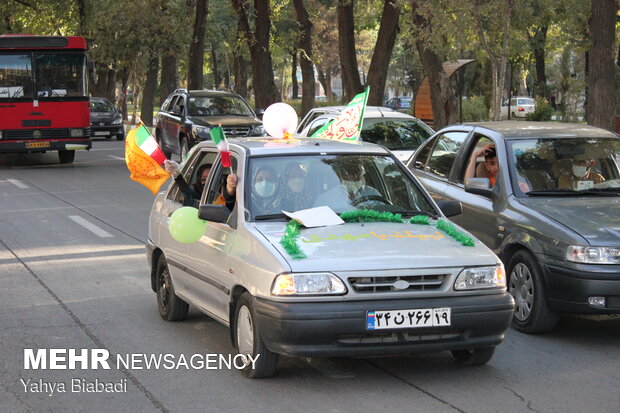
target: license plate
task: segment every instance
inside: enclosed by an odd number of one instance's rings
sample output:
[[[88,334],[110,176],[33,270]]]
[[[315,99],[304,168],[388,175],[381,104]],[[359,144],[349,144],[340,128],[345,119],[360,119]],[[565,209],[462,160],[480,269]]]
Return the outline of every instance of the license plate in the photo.
[[[50,147],[50,142],[27,142],[26,144],[26,148],[43,148]]]
[[[108,131],[95,131],[94,134],[96,136],[105,136],[110,135],[110,132]]]
[[[430,309],[391,310],[389,311],[368,311],[366,316],[367,320],[367,330],[390,329],[411,328],[451,326],[451,308],[432,308]]]

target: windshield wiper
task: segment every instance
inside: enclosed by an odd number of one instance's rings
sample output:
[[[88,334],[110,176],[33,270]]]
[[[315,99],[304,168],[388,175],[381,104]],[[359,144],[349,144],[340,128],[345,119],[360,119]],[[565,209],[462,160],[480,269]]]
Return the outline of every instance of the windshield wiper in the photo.
[[[269,220],[283,218],[288,218],[285,214],[281,213],[277,214],[272,214],[258,215],[254,217],[255,222],[256,221]]]
[[[410,216],[421,215],[428,216],[435,219],[437,218],[437,215],[433,213],[428,211],[414,210],[398,210],[394,211],[388,211],[395,214],[400,214],[406,216]]]
[[[590,195],[607,197],[612,196],[617,196],[620,191],[612,192],[603,192],[599,189],[594,189],[578,191],[570,189],[558,189],[556,190],[539,190],[526,192],[526,195],[531,196],[573,196]]]

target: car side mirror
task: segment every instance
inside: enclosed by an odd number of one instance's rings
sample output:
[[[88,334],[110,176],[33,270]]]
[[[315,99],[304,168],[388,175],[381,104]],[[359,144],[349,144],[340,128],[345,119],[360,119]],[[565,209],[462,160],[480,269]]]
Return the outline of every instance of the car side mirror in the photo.
[[[462,213],[462,204],[460,201],[448,200],[441,200],[437,202],[439,207],[446,217],[450,217],[458,215]]]
[[[225,223],[228,221],[230,214],[230,210],[226,206],[222,205],[201,204],[199,207],[198,217],[203,220],[208,221],[220,223]]]
[[[480,195],[489,198],[493,198],[493,191],[488,178],[466,178],[465,181],[465,191],[469,193]]]

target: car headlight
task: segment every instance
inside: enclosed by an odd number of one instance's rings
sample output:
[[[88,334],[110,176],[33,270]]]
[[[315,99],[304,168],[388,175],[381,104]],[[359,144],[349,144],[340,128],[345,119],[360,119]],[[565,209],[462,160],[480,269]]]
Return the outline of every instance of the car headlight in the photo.
[[[569,246],[566,255],[566,260],[574,262],[592,264],[620,264],[620,247],[603,247]]]
[[[114,125],[120,125],[122,122],[122,118],[118,117],[120,118],[114,119],[111,123]]]
[[[193,128],[195,135],[196,136],[201,138],[204,139],[210,138],[210,133],[211,127],[199,126],[194,125]]]
[[[506,280],[504,266],[500,264],[496,266],[467,268],[461,271],[454,284],[454,290],[468,290],[506,287]]]
[[[249,135],[252,136],[264,136],[265,134],[266,133],[263,125],[257,125],[252,128]]]
[[[70,136],[73,137],[83,137],[84,135],[84,130],[82,129],[70,129]]]
[[[272,295],[281,296],[318,295],[342,295],[346,293],[346,288],[344,284],[339,278],[332,274],[328,273],[292,273],[287,274],[279,274],[274,281],[271,290]]]

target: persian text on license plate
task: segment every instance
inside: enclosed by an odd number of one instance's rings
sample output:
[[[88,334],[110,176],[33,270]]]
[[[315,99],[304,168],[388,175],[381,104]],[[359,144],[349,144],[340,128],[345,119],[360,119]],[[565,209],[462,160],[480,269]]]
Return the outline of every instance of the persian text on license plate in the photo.
[[[27,142],[26,144],[26,148],[43,148],[50,147],[50,142]]]
[[[433,308],[431,309],[419,309],[401,310],[379,311],[368,311],[366,316],[367,322],[367,330],[407,328],[434,327],[451,325],[451,308]]]
[[[94,136],[105,136],[110,135],[110,132],[108,131],[95,131],[94,134]]]

